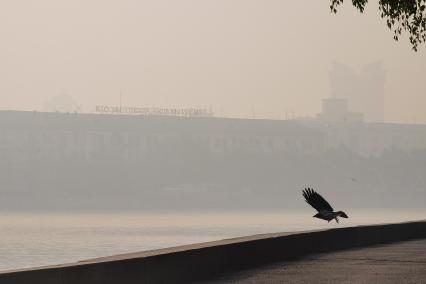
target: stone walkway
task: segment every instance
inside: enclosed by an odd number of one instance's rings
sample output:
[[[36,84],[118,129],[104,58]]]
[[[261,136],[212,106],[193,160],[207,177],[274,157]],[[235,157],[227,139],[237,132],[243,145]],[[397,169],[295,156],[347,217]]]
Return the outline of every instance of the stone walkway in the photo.
[[[426,283],[426,239],[372,247],[331,253],[322,254],[309,257],[299,261],[287,262],[283,262],[263,267],[226,276],[218,280],[208,283],[248,283],[252,284],[259,283],[374,283]]]

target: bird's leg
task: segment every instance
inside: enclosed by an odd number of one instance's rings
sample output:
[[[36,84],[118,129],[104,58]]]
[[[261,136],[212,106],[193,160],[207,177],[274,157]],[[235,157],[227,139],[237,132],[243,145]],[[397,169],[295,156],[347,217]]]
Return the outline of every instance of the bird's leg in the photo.
[[[336,223],[339,223],[338,217],[335,217]]]

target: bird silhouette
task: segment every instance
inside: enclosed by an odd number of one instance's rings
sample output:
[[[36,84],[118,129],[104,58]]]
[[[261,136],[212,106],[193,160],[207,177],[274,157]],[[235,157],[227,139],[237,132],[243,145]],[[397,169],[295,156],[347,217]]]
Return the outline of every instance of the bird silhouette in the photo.
[[[340,222],[339,221],[338,217],[347,218],[349,218],[348,217],[345,212],[341,211],[334,212],[333,208],[331,206],[321,195],[310,188],[305,188],[303,191],[303,198],[304,196],[306,202],[319,212],[315,215],[313,217],[325,220],[329,222],[334,219],[335,219],[338,224]]]

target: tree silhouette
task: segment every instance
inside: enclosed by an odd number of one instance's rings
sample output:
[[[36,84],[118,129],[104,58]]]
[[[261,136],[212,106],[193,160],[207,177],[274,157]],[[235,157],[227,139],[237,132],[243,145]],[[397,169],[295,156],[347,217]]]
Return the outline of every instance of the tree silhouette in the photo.
[[[379,7],[382,18],[386,19],[387,26],[394,34],[393,38],[397,41],[401,35],[403,31],[408,32],[410,42],[414,50],[417,51],[419,44],[426,42],[426,0],[379,0]],[[368,1],[369,0],[351,0],[353,5],[362,13]],[[342,4],[344,0],[331,0],[330,8],[333,13],[337,13],[338,6]]]

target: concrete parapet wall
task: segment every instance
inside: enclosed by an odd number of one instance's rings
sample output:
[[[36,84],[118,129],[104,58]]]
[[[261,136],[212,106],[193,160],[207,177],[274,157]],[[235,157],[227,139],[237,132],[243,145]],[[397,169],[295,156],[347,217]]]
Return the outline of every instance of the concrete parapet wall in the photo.
[[[72,264],[53,266],[35,269],[5,272],[0,274],[0,284],[8,284],[25,283],[38,284],[99,283],[107,284],[150,283],[185,283],[214,278],[228,272],[255,267],[273,262],[298,259],[311,254],[327,252],[422,238],[426,238],[426,220],[406,223],[350,227],[317,231],[294,233],[280,233],[259,235],[171,248],[145,252],[121,255],[84,261]]]

